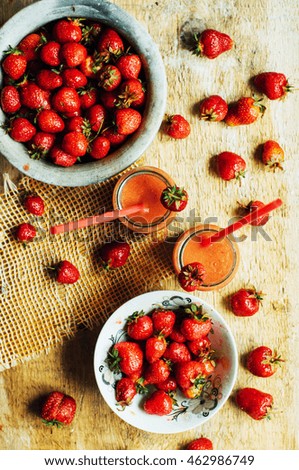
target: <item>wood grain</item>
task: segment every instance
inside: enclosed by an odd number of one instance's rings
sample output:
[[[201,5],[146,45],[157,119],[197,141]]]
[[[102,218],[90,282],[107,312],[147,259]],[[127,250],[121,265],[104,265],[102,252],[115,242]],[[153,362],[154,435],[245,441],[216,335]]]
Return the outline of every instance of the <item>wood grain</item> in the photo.
[[[181,449],[190,440],[202,434],[212,439],[215,449],[298,449],[297,433],[298,427],[298,296],[296,291],[298,275],[298,146],[297,142],[298,92],[291,93],[285,101],[273,102],[265,100],[267,110],[263,119],[249,126],[229,129],[222,124],[200,122],[196,115],[196,104],[209,94],[219,94],[229,101],[253,94],[248,80],[258,72],[274,70],[285,73],[292,83],[299,83],[298,62],[298,4],[292,0],[245,1],[241,0],[161,0],[144,2],[140,0],[116,0],[118,4],[143,23],[159,46],[166,68],[169,89],[168,94],[167,113],[182,113],[190,122],[192,129],[190,137],[183,141],[173,141],[160,132],[145,154],[145,163],[158,166],[169,172],[177,183],[184,186],[190,194],[190,203],[177,223],[182,230],[200,219],[216,216],[218,224],[224,226],[236,215],[237,201],[247,202],[255,198],[268,202],[280,196],[285,205],[273,216],[265,227],[267,236],[246,227],[241,231],[247,238],[240,244],[241,264],[235,280],[221,291],[201,294],[202,298],[221,312],[231,327],[237,342],[240,360],[238,377],[232,396],[216,416],[201,427],[189,432],[167,436],[142,432],[129,426],[113,414],[105,404],[96,386],[92,367],[94,345],[99,331],[81,331],[74,339],[67,341],[44,355],[0,374],[0,449]],[[180,35],[191,25],[214,28],[229,34],[235,40],[236,48],[213,61],[196,58],[184,46]],[[38,416],[41,397],[53,389],[65,391],[77,399],[78,411],[74,424],[63,430],[45,428]],[[233,397],[235,390],[246,385],[274,394],[275,407],[271,421],[255,422],[235,407]],[[287,361],[275,375],[268,379],[254,377],[244,368],[244,357],[251,348],[263,344],[276,348]],[[223,150],[230,150],[243,156],[247,162],[248,172],[242,186],[232,182],[227,183],[217,178],[211,165],[211,157]],[[263,304],[259,313],[252,318],[237,318],[229,311],[228,298],[237,288],[254,285],[265,293]],[[286,154],[285,171],[274,174],[266,172],[256,156],[258,146],[269,138],[279,141]],[[2,0],[0,10],[2,24],[23,6],[33,2]],[[15,182],[21,175],[0,156],[1,172],[7,171]],[[179,288],[174,278],[162,288]]]

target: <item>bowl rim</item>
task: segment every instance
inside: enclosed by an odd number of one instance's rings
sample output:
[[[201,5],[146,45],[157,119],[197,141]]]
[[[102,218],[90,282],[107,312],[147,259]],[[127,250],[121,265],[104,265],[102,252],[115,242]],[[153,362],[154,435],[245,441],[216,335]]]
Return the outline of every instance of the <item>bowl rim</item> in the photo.
[[[120,148],[101,160],[65,168],[50,163],[42,160],[34,160],[30,158],[23,144],[13,141],[1,126],[0,129],[0,152],[10,163],[22,173],[39,181],[60,186],[78,187],[101,182],[120,173],[137,161],[152,142],[158,132],[165,113],[167,94],[167,83],[165,69],[161,55],[157,45],[143,25],[130,14],[120,7],[106,0],[81,0],[76,4],[71,0],[66,0],[62,3],[58,0],[40,0],[23,8],[10,18],[0,29],[0,60],[2,60],[4,51],[11,45],[15,46],[27,34],[56,19],[67,17],[82,17],[84,12],[89,12],[88,17],[109,25],[113,22],[115,29],[119,31],[122,36],[126,38],[136,52],[141,55],[146,74],[149,91],[141,125],[134,135],[127,140]],[[12,41],[12,31],[16,30],[16,25],[26,25],[29,21],[31,26],[21,26]],[[0,107],[0,126],[7,118]],[[2,87],[3,74],[0,69],[0,87]]]

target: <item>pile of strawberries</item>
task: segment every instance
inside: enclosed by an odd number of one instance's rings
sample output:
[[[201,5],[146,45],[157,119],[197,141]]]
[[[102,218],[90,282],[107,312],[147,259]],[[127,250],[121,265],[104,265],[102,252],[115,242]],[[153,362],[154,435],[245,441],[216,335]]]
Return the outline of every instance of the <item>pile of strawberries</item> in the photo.
[[[46,158],[53,163],[65,167],[71,166],[78,162],[87,162],[105,158],[137,130],[141,123],[146,97],[144,86],[145,79],[141,59],[115,30],[92,21],[71,18],[58,20],[23,38],[16,48],[9,48],[2,63],[4,78],[1,93],[1,108],[8,118],[6,128],[11,138],[26,145],[32,158]]]
[[[115,343],[108,352],[107,360],[110,370],[116,373],[122,373],[122,378],[116,383],[116,400],[119,405],[126,406],[130,404],[138,392],[147,394],[143,407],[144,411],[149,414],[155,414],[161,416],[169,414],[172,410],[175,403],[175,393],[178,389],[188,399],[198,398],[201,394],[204,386],[215,368],[215,364],[211,347],[211,342],[208,336],[212,328],[212,321],[202,310],[202,306],[195,304],[191,304],[175,310],[156,308],[148,314],[142,311],[133,313],[127,320],[125,327],[128,340]]]

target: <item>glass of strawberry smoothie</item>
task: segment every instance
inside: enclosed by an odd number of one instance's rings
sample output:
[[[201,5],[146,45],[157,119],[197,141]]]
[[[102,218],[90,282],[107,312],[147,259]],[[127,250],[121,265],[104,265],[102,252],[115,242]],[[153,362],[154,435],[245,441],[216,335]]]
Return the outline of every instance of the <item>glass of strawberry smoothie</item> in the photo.
[[[118,181],[114,189],[113,196],[113,206],[115,210],[125,209],[137,204],[143,203],[149,210],[148,212],[141,211],[127,217],[120,218],[121,222],[133,231],[143,233],[151,233],[163,229],[176,217],[176,213],[168,210],[164,207],[160,201],[162,191],[168,186],[174,186],[175,184],[171,177],[161,169],[149,166],[136,168],[124,174]]]
[[[183,266],[193,262],[200,262],[205,268],[206,272],[204,282],[198,289],[204,291],[217,290],[227,285],[234,277],[238,269],[240,258],[238,246],[231,238],[227,237],[211,244],[210,246],[204,247],[200,244],[200,237],[210,237],[221,229],[215,225],[199,225],[186,231],[180,236],[175,245],[173,252],[173,261],[174,269],[178,275]]]

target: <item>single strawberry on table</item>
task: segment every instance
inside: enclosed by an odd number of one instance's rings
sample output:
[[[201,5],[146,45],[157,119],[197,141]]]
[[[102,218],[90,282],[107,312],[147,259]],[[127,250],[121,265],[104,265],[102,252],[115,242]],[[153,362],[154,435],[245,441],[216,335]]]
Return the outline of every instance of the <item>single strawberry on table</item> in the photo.
[[[24,208],[30,213],[37,216],[42,216],[44,213],[45,207],[43,199],[39,196],[35,194],[30,194],[26,195],[23,201]]]
[[[16,234],[16,239],[24,243],[30,242],[36,237],[37,231],[35,227],[31,224],[27,223],[22,223],[17,227]]]
[[[182,211],[186,206],[188,202],[188,195],[186,190],[175,185],[173,186],[167,186],[162,192],[160,200],[163,206],[167,209],[171,211],[178,212]]]
[[[228,111],[228,106],[225,100],[221,96],[217,95],[212,95],[202,100],[199,106],[199,118],[203,120],[209,121],[213,121],[217,122],[221,121],[225,118]]]
[[[136,395],[137,394],[136,385],[132,379],[128,377],[123,377],[117,382],[116,387],[116,400],[119,405],[123,407],[127,406],[131,404],[133,399]]]
[[[63,260],[58,263],[58,265],[50,269],[54,269],[56,281],[61,284],[73,284],[77,282],[80,278],[80,273],[76,266],[70,262],[66,260]]]
[[[284,98],[288,92],[292,91],[292,87],[289,83],[286,77],[283,73],[273,72],[263,72],[253,77],[253,83],[256,89],[260,92],[266,95],[270,100],[274,100]]]
[[[113,241],[105,244],[101,247],[99,255],[102,266],[107,270],[111,269],[120,268],[126,263],[128,258],[130,254],[130,245],[126,242]]]
[[[132,339],[137,340],[147,340],[153,333],[153,324],[152,320],[150,316],[145,314],[143,310],[135,312],[127,318],[126,323],[126,327],[127,333]]]
[[[199,438],[194,440],[188,443],[187,447],[186,445],[186,450],[213,450],[213,444],[211,440],[205,437],[201,437]]]
[[[263,144],[262,153],[262,161],[270,170],[274,170],[274,172],[277,168],[281,170],[283,169],[281,163],[284,162],[284,151],[277,141],[269,140]]]
[[[41,416],[45,424],[50,425],[55,425],[58,427],[71,424],[75,416],[76,410],[76,402],[74,398],[66,394],[59,391],[52,391],[46,398],[42,406],[41,412]]]
[[[218,175],[224,180],[228,181],[235,179],[240,179],[241,177],[245,177],[246,163],[244,159],[239,155],[232,152],[226,151],[222,152],[216,156],[216,166]]]
[[[246,213],[250,213],[265,206],[265,205],[263,202],[256,200],[252,201],[250,201],[244,208],[246,212]],[[260,217],[259,217],[251,222],[250,225],[255,226],[261,226],[265,225],[268,221],[269,220],[269,216],[267,213],[267,215]]]
[[[168,415],[172,411],[173,405],[173,400],[168,393],[163,390],[155,390],[145,401],[143,406],[145,413],[152,414],[160,416]]]
[[[244,317],[252,316],[258,312],[262,298],[262,293],[258,292],[254,289],[247,289],[243,288],[240,289],[232,295],[230,300],[233,313],[237,316]]]
[[[206,57],[210,59],[214,59],[223,53],[229,50],[233,47],[233,41],[230,36],[226,34],[213,29],[205,29],[199,36],[194,34],[194,48],[192,49],[193,53],[197,55]]]
[[[168,115],[166,116],[165,127],[165,133],[171,137],[175,139],[184,139],[188,137],[191,131],[191,128],[189,122],[182,116],[178,114],[174,114],[176,115]]]
[[[248,125],[253,123],[260,117],[262,117],[266,109],[266,108],[262,103],[262,99],[257,99],[250,97],[241,97],[237,102],[229,104],[228,111],[224,120],[227,125],[232,127],[242,125]]]
[[[259,390],[254,388],[246,387],[238,391],[236,395],[236,403],[240,409],[248,414],[252,418],[256,420],[260,420],[265,418],[269,416],[269,412],[273,405],[273,398],[271,394],[263,392]]]
[[[113,345],[108,354],[108,364],[111,371],[117,372],[121,372],[127,376],[131,378],[140,378],[142,371],[144,354],[139,344],[135,342],[131,341],[123,341],[125,342],[120,342]]]
[[[281,362],[285,362],[284,361],[279,354],[273,353],[272,349],[268,347],[264,346],[260,346],[255,348],[247,355],[246,364],[248,370],[253,374],[259,377],[269,377],[273,375],[276,371]]]
[[[197,262],[193,262],[183,267],[178,275],[178,281],[180,285],[185,291],[190,292],[197,290],[204,282],[205,272],[205,268],[201,263]]]

